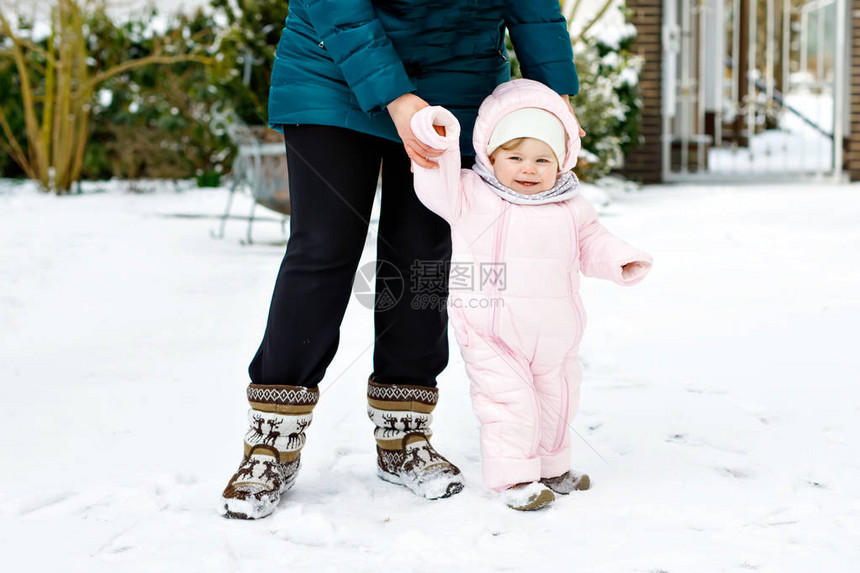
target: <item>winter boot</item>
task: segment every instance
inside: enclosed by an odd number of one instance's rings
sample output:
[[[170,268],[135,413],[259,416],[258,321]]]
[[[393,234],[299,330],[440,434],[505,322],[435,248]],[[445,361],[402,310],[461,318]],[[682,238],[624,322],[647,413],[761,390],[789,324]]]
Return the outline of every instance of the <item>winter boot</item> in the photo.
[[[377,383],[371,378],[368,383],[368,415],[376,426],[374,433],[377,443],[377,468],[379,477],[384,480],[407,487],[415,494],[430,499],[446,498],[462,491],[464,483],[460,470],[436,452],[430,443],[432,414],[438,399],[438,390],[434,388],[406,385],[390,385]]]
[[[520,511],[531,511],[541,509],[551,504],[555,499],[553,492],[541,483],[537,482],[528,482],[515,485],[508,488],[499,494],[508,507]]]
[[[571,470],[559,476],[552,478],[544,478],[539,481],[554,492],[562,495],[566,495],[574,491],[583,491],[589,489],[590,485],[590,479],[588,475]]]
[[[248,388],[248,397],[251,407],[248,414],[250,425],[244,440],[245,456],[237,472],[233,475],[222,495],[223,506],[222,513],[228,518],[256,519],[268,516],[274,511],[282,496],[294,484],[300,465],[300,452],[306,440],[304,431],[311,423],[313,409],[319,398],[319,389],[290,386],[266,386],[250,384]]]

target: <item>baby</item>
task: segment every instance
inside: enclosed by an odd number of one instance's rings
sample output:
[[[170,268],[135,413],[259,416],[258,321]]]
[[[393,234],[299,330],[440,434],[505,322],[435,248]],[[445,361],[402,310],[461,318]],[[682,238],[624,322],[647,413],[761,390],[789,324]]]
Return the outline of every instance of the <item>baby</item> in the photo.
[[[498,493],[510,508],[529,511],[549,505],[557,495],[589,488],[589,477],[571,470],[569,426],[577,410],[582,373],[577,354],[586,319],[579,293],[579,273],[628,285],[637,283],[650,271],[651,257],[609,233],[599,222],[592,206],[579,195],[579,183],[572,171],[580,150],[578,126],[562,97],[538,82],[520,79],[499,85],[481,105],[473,134],[476,162],[474,168],[460,170],[459,123],[448,110],[432,106],[415,113],[411,126],[416,137],[430,147],[444,150],[437,169],[425,169],[413,163],[415,189],[420,201],[451,224],[452,252],[448,307],[450,322],[465,361],[474,411],[480,420],[483,477],[485,485]]]

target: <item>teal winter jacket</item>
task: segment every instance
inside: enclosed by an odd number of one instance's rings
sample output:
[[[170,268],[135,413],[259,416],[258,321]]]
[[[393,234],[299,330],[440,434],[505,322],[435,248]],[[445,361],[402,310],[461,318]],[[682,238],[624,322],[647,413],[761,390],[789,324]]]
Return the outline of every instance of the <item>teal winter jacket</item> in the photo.
[[[314,124],[336,126],[400,141],[385,105],[407,92],[415,93],[432,105],[440,105],[450,109],[462,124],[461,147],[464,153],[472,153],[471,133],[480,103],[499,84],[511,78],[505,43],[505,28],[509,31],[524,77],[541,82],[560,94],[576,94],[579,88],[569,35],[557,0],[292,0],[277,50],[271,78],[268,122],[274,127],[285,124]]]

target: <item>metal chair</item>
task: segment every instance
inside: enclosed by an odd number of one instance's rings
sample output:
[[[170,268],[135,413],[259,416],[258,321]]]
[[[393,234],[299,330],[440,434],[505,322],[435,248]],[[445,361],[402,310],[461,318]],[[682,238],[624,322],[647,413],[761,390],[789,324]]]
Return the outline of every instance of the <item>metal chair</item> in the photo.
[[[283,141],[274,142],[276,133],[263,126],[249,126],[234,117],[227,125],[228,134],[237,146],[238,151],[233,163],[232,174],[232,182],[225,211],[221,218],[220,230],[214,236],[223,239],[227,221],[230,215],[234,194],[240,190],[246,190],[253,200],[248,217],[247,237],[246,244],[253,244],[252,229],[255,220],[272,220],[262,217],[255,217],[255,209],[258,204],[282,216],[280,220],[282,232],[286,238],[286,222],[290,213],[290,204],[286,157]]]

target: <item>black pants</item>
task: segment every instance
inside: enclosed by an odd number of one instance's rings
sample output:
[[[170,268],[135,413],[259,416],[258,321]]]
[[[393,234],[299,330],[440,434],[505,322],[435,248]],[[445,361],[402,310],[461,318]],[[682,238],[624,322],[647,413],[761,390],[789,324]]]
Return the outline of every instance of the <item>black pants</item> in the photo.
[[[451,258],[450,228],[446,222],[421,204],[414,193],[409,160],[401,144],[343,128],[309,125],[286,125],[284,130],[287,153],[291,202],[290,237],[274,289],[264,338],[248,370],[253,384],[315,387],[322,379],[338,348],[340,326],[353,289],[353,282],[365,242],[381,164],[382,174],[381,214],[378,227],[375,295],[356,293],[375,307],[374,379],[382,383],[436,386],[436,377],[448,364],[447,313],[444,304],[414,305],[415,296],[421,294],[422,280],[415,280],[418,272],[426,279],[428,270],[438,273]],[[447,270],[431,284],[440,301],[447,293]],[[474,160],[464,157],[467,166]]]

